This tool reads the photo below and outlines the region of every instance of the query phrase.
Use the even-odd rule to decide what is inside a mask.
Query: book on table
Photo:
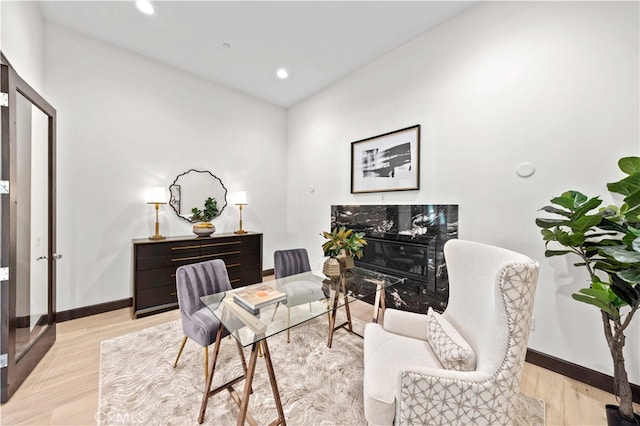
[[[286,293],[280,291],[266,284],[252,288],[240,290],[233,293],[233,295],[235,302],[253,314],[258,314],[260,309],[264,307],[278,302],[282,302],[286,301]]]

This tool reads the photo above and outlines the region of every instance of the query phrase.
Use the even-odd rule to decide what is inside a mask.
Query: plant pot
[[[346,254],[346,253],[343,249],[338,256],[337,257],[337,258],[340,263],[341,268],[344,270],[348,270],[352,269],[355,265],[354,260],[352,256]]]
[[[341,270],[340,266],[340,262],[335,258],[331,257],[326,260],[323,265],[323,272],[327,277],[332,278],[339,278]]]
[[[195,234],[199,237],[209,236],[213,233],[215,232],[215,226],[210,222],[198,222],[194,224],[192,229],[194,233]]]
[[[605,405],[606,410],[607,422],[608,426],[636,426],[640,425],[640,414],[634,413],[635,422],[627,420],[620,415],[618,405],[610,404]]]

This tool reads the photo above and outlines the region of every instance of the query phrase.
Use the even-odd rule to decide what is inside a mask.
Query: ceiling
[[[476,3],[461,1],[232,1],[152,1],[155,11],[154,15],[145,15],[138,10],[133,1],[42,1],[40,7],[44,20],[66,27],[192,73],[205,79],[234,89],[282,107],[290,107],[388,52],[404,44]],[[290,78],[283,80],[276,78],[276,70],[282,67],[288,70]]]

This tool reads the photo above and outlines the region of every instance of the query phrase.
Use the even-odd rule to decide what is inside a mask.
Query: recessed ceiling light
[[[230,44],[225,42],[225,43],[222,44],[222,46],[226,49],[232,48],[231,47],[231,45]]]
[[[289,78],[288,77],[288,72],[286,69],[282,68],[279,68],[276,74],[278,78],[283,79]]]
[[[151,3],[147,0],[136,0],[136,5],[139,10],[144,13],[149,15],[154,13],[154,9]]]

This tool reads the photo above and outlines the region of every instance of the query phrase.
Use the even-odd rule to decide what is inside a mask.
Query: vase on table
[[[331,257],[324,261],[323,268],[323,273],[328,277],[333,279],[339,277],[341,272],[340,263],[337,258]]]
[[[195,234],[199,237],[209,236],[213,233],[215,232],[215,226],[210,222],[198,222],[194,224],[192,229],[194,233]]]

